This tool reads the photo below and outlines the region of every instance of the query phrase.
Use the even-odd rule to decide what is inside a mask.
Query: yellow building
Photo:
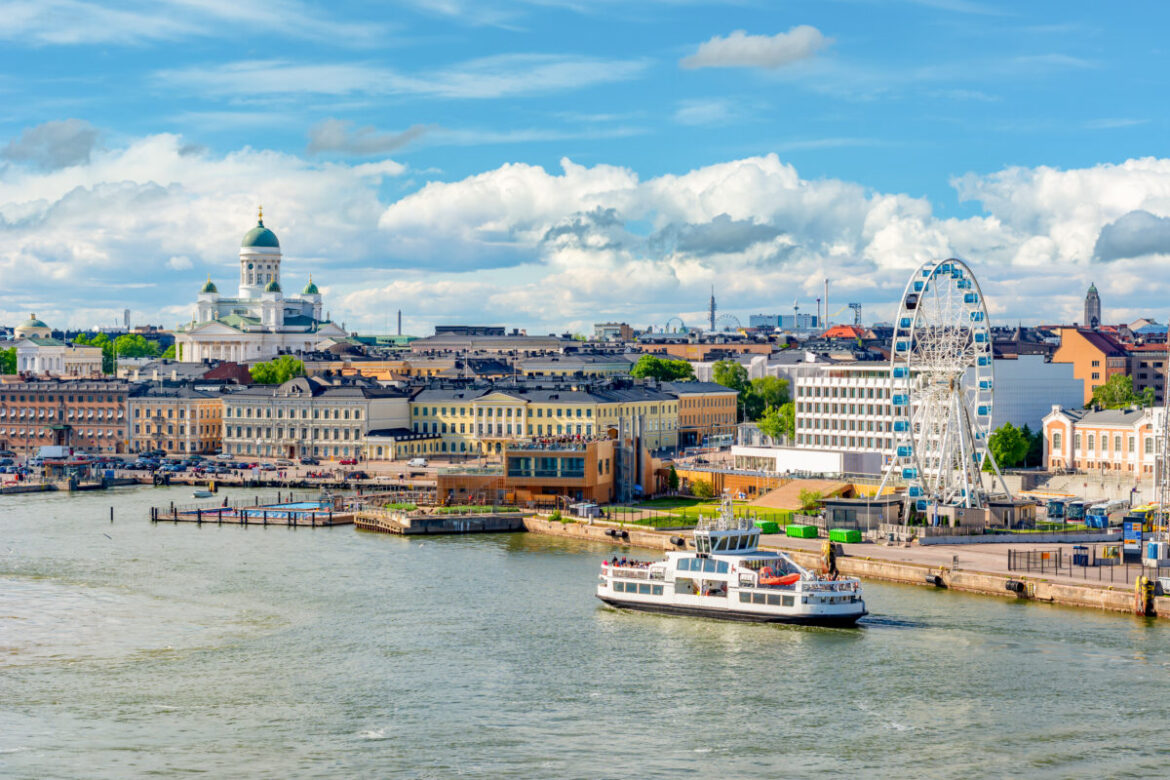
[[[195,389],[188,385],[178,386],[158,384],[148,384],[133,388],[127,400],[128,430],[131,452],[162,450],[169,454],[209,454],[219,452],[222,444],[223,393]]]

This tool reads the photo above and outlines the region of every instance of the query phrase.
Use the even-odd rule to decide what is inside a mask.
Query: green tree
[[[1134,406],[1152,406],[1154,401],[1154,391],[1152,387],[1147,387],[1140,393],[1136,393],[1134,389],[1133,377],[1125,374],[1115,374],[1103,384],[1094,389],[1092,398],[1087,406],[1093,406],[1105,409],[1116,409]]]
[[[801,506],[801,510],[805,513],[819,511],[823,497],[821,493],[817,491],[809,489],[802,489],[799,493],[798,498]]]
[[[1029,443],[1029,446],[1022,465],[1027,468],[1039,467],[1043,465],[1043,452],[1044,436],[1042,430],[1033,432],[1026,423],[1021,429],[1021,433]]]
[[[258,363],[251,366],[250,371],[253,382],[257,384],[275,385],[283,383],[294,377],[305,375],[304,362],[290,355],[283,355],[271,361]]]
[[[779,412],[781,428],[781,433],[791,440],[795,435],[795,404],[791,400],[779,407]]]
[[[756,422],[760,431],[769,437],[774,440],[779,440],[782,434],[782,426],[779,409],[774,407],[769,407],[764,413]]]
[[[1029,439],[1017,428],[1009,422],[1005,422],[991,434],[988,440],[988,447],[996,463],[1000,469],[1015,468],[1023,462],[1028,452],[1030,445]],[[992,472],[991,460],[984,460],[983,471]]]
[[[635,378],[650,378],[662,381],[675,381],[694,380],[693,368],[687,361],[679,360],[663,359],[653,355],[646,354],[641,356],[631,369],[630,374]]]
[[[157,357],[161,351],[158,342],[148,340],[140,334],[124,334],[117,337],[113,342],[113,352],[118,357]]]
[[[714,497],[715,493],[711,482],[706,480],[698,479],[692,481],[691,486],[691,492],[696,497],[704,499],[709,499]]]
[[[15,374],[17,363],[15,346],[7,349],[0,349],[0,374]]]
[[[175,359],[176,355],[176,346],[172,343],[160,356],[161,358],[166,359]]]
[[[750,392],[761,399],[765,409],[772,407],[777,408],[790,401],[789,380],[771,376],[750,380]]]
[[[680,484],[680,479],[675,468],[674,464],[671,464],[667,476],[667,487],[672,492],[677,492]]]
[[[719,360],[712,366],[712,377],[715,382],[729,388],[742,392],[748,387],[748,373],[745,367],[737,361],[729,360]]]

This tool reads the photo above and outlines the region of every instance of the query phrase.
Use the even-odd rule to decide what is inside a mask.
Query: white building
[[[52,337],[50,328],[31,313],[30,318],[14,329],[17,373],[42,376],[85,377],[101,376],[102,371],[102,348],[74,345]]]
[[[889,363],[872,363],[846,364],[799,364],[790,372],[795,409],[795,447],[852,452],[880,451],[884,456],[892,456],[895,445],[890,386]],[[1018,427],[1025,425],[1038,431],[1054,403],[1077,407],[1083,397],[1082,380],[1074,378],[1071,364],[1049,363],[1041,355],[1025,355],[1018,358],[995,360],[993,365],[995,382],[991,426],[993,430],[1008,422]]]
[[[309,351],[323,338],[346,336],[344,330],[323,316],[321,294],[311,278],[300,296],[285,297],[280,286],[281,251],[276,235],[262,223],[262,211],[257,225],[244,236],[239,254],[240,278],[237,297],[221,297],[215,284],[209,279],[199,291],[192,322],[176,329],[176,358],[184,362],[199,362],[207,358],[241,362],[269,359],[280,352]]]

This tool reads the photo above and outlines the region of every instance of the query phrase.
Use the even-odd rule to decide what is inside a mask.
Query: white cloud
[[[11,323],[33,310],[54,324],[89,325],[129,306],[137,320],[174,325],[185,316],[206,273],[228,291],[236,274],[237,244],[261,202],[285,252],[285,279],[295,289],[310,272],[330,289],[325,307],[353,328],[383,329],[389,312],[401,307],[412,329],[455,319],[499,323],[544,332],[615,317],[643,325],[700,310],[713,283],[722,309],[738,314],[785,310],[796,297],[810,311],[825,278],[833,279],[834,300],[861,300],[868,318],[889,317],[910,268],[925,259],[957,255],[973,263],[997,319],[1074,321],[1087,282],[1097,281],[1110,320],[1158,311],[1170,291],[1163,269],[1170,216],[1170,160],[1143,159],[1079,169],[1011,168],[987,175],[970,174],[953,181],[960,198],[979,202],[984,215],[939,219],[929,201],[834,179],[806,179],[777,155],[739,159],[645,179],[628,167],[562,162],[558,171],[516,162],[455,181],[435,181],[391,202],[383,182],[406,171],[391,159],[355,164],[313,162],[298,156],[247,148],[223,155],[190,148],[179,136],[155,135],[134,140],[121,149],[94,149],[88,161],[50,171],[30,164],[9,164],[0,180],[0,274],[8,290],[0,317]]]
[[[135,44],[153,41],[171,41],[189,37],[222,36],[238,29],[243,35],[257,29],[302,39],[319,40],[343,39],[352,44],[368,44],[384,35],[385,27],[374,23],[348,23],[335,21],[306,4],[295,0],[131,0],[115,8],[113,4],[75,0],[8,0],[0,3],[0,39],[19,45]]]
[[[679,60],[682,67],[691,69],[709,67],[754,67],[775,69],[809,58],[832,43],[832,39],[825,36],[816,28],[808,25],[792,27],[788,32],[771,36],[759,35],[749,35],[743,30],[736,31],[727,36],[715,36],[700,45],[695,53]]]
[[[332,118],[323,120],[309,129],[308,153],[335,152],[360,156],[366,156],[386,154],[404,147],[431,129],[423,125],[414,125],[401,132],[391,133],[381,132],[371,126],[367,126],[351,129],[352,122]]]
[[[546,94],[628,80],[639,76],[648,66],[645,60],[609,60],[580,56],[533,54],[507,54],[475,59],[445,68],[409,74],[371,63],[337,63],[303,64],[287,60],[251,60],[206,67],[198,66],[158,71],[154,80],[162,85],[182,87],[215,96],[283,96],[305,94],[339,95],[362,94],[416,94],[447,98],[492,98]]]

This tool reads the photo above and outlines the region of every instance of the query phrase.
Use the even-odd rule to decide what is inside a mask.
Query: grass
[[[418,509],[417,504],[406,502],[392,502],[384,505],[384,509],[411,512]]]
[[[628,508],[622,507],[607,507],[608,520],[654,527],[675,527],[692,526],[697,523],[700,515],[709,518],[717,516],[721,510],[719,504],[713,502],[682,499],[683,503],[677,506],[670,506],[667,502],[677,500],[673,498],[650,501]],[[774,522],[782,526],[794,522],[795,512],[791,510],[752,507],[742,504],[737,504],[732,506],[734,516]]]
[[[520,512],[520,507],[508,506],[472,505],[452,505],[450,506],[438,507],[435,511],[436,514],[492,514],[514,512]]]
[[[1038,523],[1035,528],[1029,529],[1011,529],[1009,533],[1018,534],[1031,534],[1042,533],[1065,532],[1083,532],[1087,530],[1087,526],[1083,524],[1043,523]]]
[[[704,499],[680,496],[672,496],[645,500],[635,505],[637,508],[652,509],[672,509],[690,507],[704,503]]]

